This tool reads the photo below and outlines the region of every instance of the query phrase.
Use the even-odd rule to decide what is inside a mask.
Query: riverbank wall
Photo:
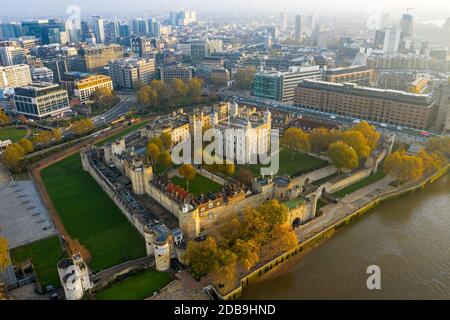
[[[217,289],[212,286],[219,299],[226,300],[236,300],[241,296],[244,288],[249,286],[264,275],[275,270],[295,256],[305,254],[333,236],[337,232],[345,226],[354,222],[360,218],[364,214],[380,204],[381,202],[396,198],[403,195],[424,189],[427,185],[432,183],[447,173],[450,168],[450,164],[432,175],[421,179],[418,181],[404,185],[399,188],[386,193],[372,200],[329,227],[311,237],[285,253],[259,267],[241,279],[238,287],[223,296]]]

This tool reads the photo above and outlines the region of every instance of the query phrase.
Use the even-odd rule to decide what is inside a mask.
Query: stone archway
[[[300,226],[302,222],[302,220],[301,219],[297,217],[297,218],[294,219],[292,223],[292,226],[293,230],[294,230],[300,227]]]

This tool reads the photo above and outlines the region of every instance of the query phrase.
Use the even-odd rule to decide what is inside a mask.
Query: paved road
[[[125,115],[136,102],[136,98],[133,96],[121,96],[121,102],[103,114],[92,118],[95,126],[99,127],[104,125],[110,123],[123,115]]]

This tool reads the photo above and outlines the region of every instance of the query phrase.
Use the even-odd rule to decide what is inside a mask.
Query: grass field
[[[148,270],[133,276],[113,285],[110,287],[103,290],[96,295],[96,300],[142,300],[152,295],[156,291],[167,285],[172,280],[168,273],[157,272],[153,270]]]
[[[61,286],[56,266],[58,261],[66,257],[65,252],[61,249],[59,240],[57,236],[54,236],[49,238],[37,241],[27,245],[12,249],[10,252],[12,261],[15,266],[25,262],[30,259],[34,266],[39,281],[44,289],[49,285],[52,285],[56,288]]]
[[[20,139],[24,138],[26,134],[26,130],[21,128],[0,128],[0,140],[11,140],[14,144],[14,142],[18,142]]]
[[[75,239],[79,239],[80,243],[88,248],[92,256],[90,267],[96,271],[116,265],[128,260],[139,258],[146,255],[144,242],[137,231],[130,225],[125,217],[92,177],[86,172],[82,170],[80,155],[77,153],[43,170],[42,177],[47,190],[67,232]]]
[[[281,149],[279,155],[279,170],[277,175],[282,175],[286,174],[292,177],[300,175],[301,173],[326,164],[327,161],[302,153],[294,152],[290,150],[286,149]],[[260,175],[260,167],[267,167],[270,165],[265,166],[259,165],[249,165],[248,167],[254,176],[256,177]]]
[[[107,138],[101,141],[96,144],[97,146],[101,146],[114,141],[146,125],[151,121],[147,120],[146,120],[128,127],[122,131]]]
[[[365,187],[382,179],[387,175],[381,170],[380,170],[376,173],[371,175],[364,179],[349,186],[334,193],[334,196],[341,198],[345,197],[345,196]]]
[[[189,181],[189,192],[197,196],[204,194],[208,192],[215,192],[221,190],[222,186],[204,177],[197,174],[193,180]],[[186,179],[175,177],[171,179],[173,183],[186,189]]]

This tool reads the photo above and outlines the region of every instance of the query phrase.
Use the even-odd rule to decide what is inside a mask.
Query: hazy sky
[[[331,0],[203,0],[0,0],[1,15],[5,16],[26,15],[30,16],[64,14],[68,5],[78,5],[86,16],[93,13],[104,14],[117,13],[121,14],[150,13],[155,14],[177,9],[186,9],[195,10],[200,13],[221,12],[227,13],[236,12],[270,12],[277,13],[281,11],[285,11],[292,14],[306,12],[327,13],[331,14],[345,11],[358,12],[370,12],[378,8],[387,13],[392,9],[404,11],[408,8],[414,8],[413,13],[426,19],[428,15],[432,19],[450,17],[450,0]]]

